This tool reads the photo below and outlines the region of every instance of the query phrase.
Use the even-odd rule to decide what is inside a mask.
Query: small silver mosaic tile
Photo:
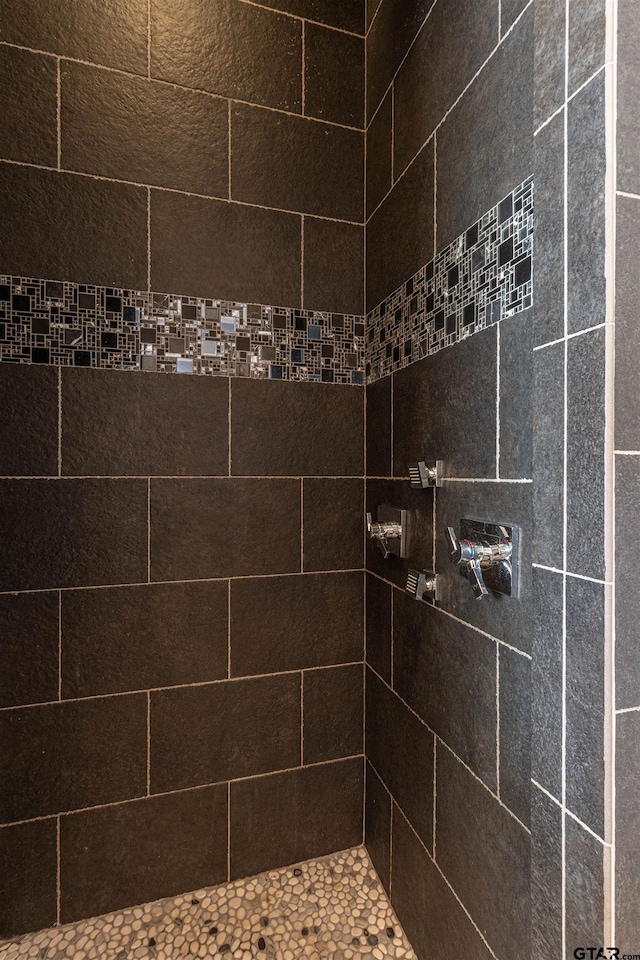
[[[70,282],[0,276],[0,361],[214,375],[355,384],[363,384],[364,317],[220,300],[152,293]]]
[[[366,382],[372,382],[472,335],[505,318],[516,314],[532,306],[533,200],[533,178],[528,178],[424,267],[367,315],[367,342],[365,360]]]

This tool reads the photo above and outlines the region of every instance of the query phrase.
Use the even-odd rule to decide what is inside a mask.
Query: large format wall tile
[[[361,758],[354,758],[232,783],[230,793],[231,879],[249,876],[279,865],[290,864],[360,844],[362,840],[362,824],[363,762]]]
[[[64,61],[61,68],[61,159],[65,169],[224,197],[228,196],[228,106],[226,102],[206,95],[86,66]]]
[[[66,591],[62,594],[61,653],[62,697],[82,697],[221,679],[227,677],[228,618],[227,605],[228,583],[214,581],[171,584],[155,584],[94,590]]]
[[[150,530],[150,557],[151,579],[158,581],[214,578],[295,572],[300,571],[300,482],[295,480],[256,479],[163,479],[151,481]]]
[[[339,385],[292,383],[273,384],[256,380],[238,379],[232,385],[232,450],[231,454],[232,472],[235,476],[361,476],[363,471],[363,391],[345,389]]]
[[[372,120],[366,134],[366,218],[370,216],[392,187],[392,117],[393,113],[392,96],[392,91],[389,91]]]
[[[615,447],[621,450],[640,450],[640,426],[637,414],[637,372],[640,361],[640,334],[637,321],[637,305],[640,299],[640,277],[637,267],[636,253],[640,237],[640,199],[618,196],[617,201],[616,240],[616,301],[615,404],[616,408],[615,429]]]
[[[235,580],[231,584],[231,676],[243,676],[361,661],[363,657],[363,574],[358,572]],[[287,637],[287,643],[282,642],[283,632]]]
[[[521,960],[529,957],[530,902],[529,897],[530,863],[530,837],[523,827],[510,816],[449,751],[439,746],[437,753],[437,779],[436,844],[438,864],[498,956]]]
[[[304,80],[305,98],[305,115],[361,128],[364,120],[364,39],[330,29],[311,23],[305,23],[305,76]]]
[[[0,240],[0,257],[3,270],[10,274],[129,287],[145,289],[147,285],[147,197],[145,188],[98,180],[66,173],[3,164],[0,171],[0,206],[3,211],[3,228]],[[34,236],[40,236],[40,243],[34,243]]]
[[[4,707],[58,700],[59,617],[59,599],[57,591],[40,593],[6,594],[0,597],[0,706]]]
[[[0,937],[5,938],[55,925],[57,918],[57,824],[55,818],[0,828]]]
[[[392,445],[391,441],[392,419],[392,407],[391,403],[392,389],[392,377],[388,376],[366,386],[366,472],[369,477],[373,476],[388,477],[392,475]]]
[[[283,676],[256,678],[154,692],[151,696],[151,743],[150,774],[151,792],[159,793],[212,782],[219,782],[298,766],[300,762],[301,686],[299,674],[288,674]]]
[[[401,701],[396,695],[369,670],[366,677],[366,755],[428,849],[432,849],[433,837],[434,738],[432,733]]]
[[[499,789],[501,801],[528,827],[530,823],[531,764],[531,660],[507,648],[499,647],[499,717],[500,721],[499,736]]]
[[[640,140],[636,112],[636,106],[640,92],[640,71],[637,6],[635,0],[620,0],[618,7],[618,60],[617,69],[618,73],[617,152],[617,163],[618,189],[640,195]]]
[[[534,786],[532,792],[531,827],[532,831],[531,848],[532,956],[562,956],[563,897],[562,892],[562,809]]]
[[[391,797],[387,790],[369,762],[366,762],[365,828],[365,844],[377,873],[387,892],[389,891],[391,860]]]
[[[387,583],[367,571],[366,578],[366,661],[384,681],[391,684],[391,641],[392,619],[392,594],[393,588]]]
[[[383,0],[367,38],[367,88],[366,92],[367,110],[367,121],[371,117],[385,93],[396,71],[419,30],[420,26],[432,5],[431,0],[419,0],[408,5],[405,0]]]
[[[227,878],[227,789],[225,784],[147,799],[80,813],[61,819],[61,919],[64,923],[199,888],[224,882]]]
[[[300,279],[301,269],[300,218],[292,214],[172,193],[151,190],[151,289],[165,291],[177,290],[196,296],[299,307],[301,296]]]
[[[535,345],[541,345],[556,340],[564,335],[564,310],[559,308],[564,301],[564,112],[556,116],[536,135],[534,152],[535,158],[535,266],[533,282],[535,309]]]
[[[355,569],[363,566],[364,522],[364,482],[360,479],[336,479],[312,478],[303,482],[303,567],[305,571],[320,570]]]
[[[616,461],[616,599],[615,616],[616,638],[615,650],[616,662],[616,703],[619,708],[640,706],[640,662],[638,656],[638,624],[640,620],[640,599],[636,590],[637,560],[635,545],[640,534],[639,526],[638,507],[640,500],[640,456],[617,456]]]
[[[362,223],[363,209],[364,135],[359,132],[241,104],[234,104],[231,110],[231,195],[233,199],[284,209]]]
[[[0,50],[0,88],[4,91],[3,102],[3,124],[0,133],[0,156],[9,160],[53,166],[57,165],[57,106],[56,95],[57,73],[55,58],[3,46]]]
[[[255,0],[259,5],[286,12],[296,16],[319,22],[342,30],[363,34],[365,25],[362,0],[343,0],[337,5],[334,0]]]
[[[58,372],[52,368],[4,363],[0,365],[0,406],[3,415],[0,421],[0,476],[56,475],[58,471]]]
[[[218,0],[214,4],[201,0],[180,8],[169,0],[151,0],[151,76],[219,95],[299,112],[301,108],[301,90],[302,26],[299,21],[235,0]]]
[[[303,678],[303,707],[304,763],[308,764],[357,755],[363,753],[363,666],[359,664],[306,671]]]
[[[138,475],[193,476],[228,475],[228,434],[229,390],[226,378],[131,375],[131,371],[65,369],[62,374],[62,468],[65,475],[132,476]],[[207,410],[206,418],[198,413]]]
[[[147,482],[142,480],[94,479],[70,480],[0,480],[0,515],[3,532],[4,563],[0,577],[0,589],[5,591],[31,589],[129,583],[147,579]]]
[[[532,778],[559,801],[562,796],[563,730],[563,619],[564,591],[562,574],[536,568],[533,571],[533,604],[534,610],[532,656]]]
[[[8,42],[113,67],[130,72],[147,74],[147,0],[116,0],[107,4],[94,3],[88,4],[82,0],[62,0],[53,7],[44,0],[27,0],[18,6],[11,0],[3,0],[0,5],[1,39]]]
[[[520,314],[503,320],[498,329],[500,365],[499,370],[499,437],[500,445],[498,471],[501,478],[531,478],[533,466],[532,459],[533,425],[532,421],[533,367],[531,361],[531,350],[533,346],[534,310],[529,309]]]
[[[640,899],[640,881],[637,868],[640,856],[640,780],[638,758],[638,745],[640,741],[640,712],[636,711],[617,716],[616,771],[616,835],[617,845],[616,868],[617,908],[616,927],[621,948],[632,949],[637,939],[637,905]]]
[[[0,821],[5,822],[44,816],[73,809],[114,802],[142,795],[146,792],[147,740],[147,706],[145,694],[18,708],[0,713],[0,739],[3,744],[0,811]]]
[[[553,0],[537,0],[535,7],[534,88],[534,130],[549,119],[564,102],[566,38],[566,7]]]
[[[603,944],[604,916],[604,884],[605,872],[604,849],[601,843],[570,817],[565,816],[565,921],[567,956],[575,956],[575,949],[586,944]]]
[[[568,96],[575,94],[606,61],[606,31],[607,9],[606,0],[572,0],[568,8],[569,19],[568,24]]]
[[[364,229],[361,225],[306,217],[304,221],[304,277],[303,304],[306,309],[360,315],[364,312],[363,270],[364,266]]]
[[[564,419],[565,389],[565,343],[557,343],[533,353],[533,507],[534,521],[532,551],[533,562],[562,569],[563,563],[565,424]]]

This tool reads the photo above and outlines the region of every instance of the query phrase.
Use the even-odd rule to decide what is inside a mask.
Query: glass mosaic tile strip
[[[365,324],[364,317],[211,299],[144,292],[71,282],[0,276],[0,361],[197,374],[356,384],[363,384]]]
[[[505,318],[519,313],[532,305],[533,203],[533,178],[529,178],[512,192],[367,315],[367,342],[365,354],[365,376],[367,382],[372,382],[472,335]]]

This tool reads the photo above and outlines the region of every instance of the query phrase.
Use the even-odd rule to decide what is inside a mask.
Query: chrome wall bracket
[[[393,555],[402,558],[406,558],[407,542],[407,510],[391,507],[387,505],[382,505],[377,507],[377,520],[373,521],[371,513],[366,514],[367,530],[368,538],[376,541],[385,559]]]
[[[412,487],[425,489],[426,488],[442,486],[443,472],[443,461],[439,460],[432,466],[428,466],[423,460],[417,463],[408,465],[410,479]]]
[[[472,587],[475,598],[479,600],[488,595],[490,591],[511,597],[517,597],[519,592],[519,574],[520,564],[519,553],[520,543],[519,528],[506,524],[497,524],[463,518],[460,522],[460,538],[451,526],[446,529],[450,547],[450,560],[459,567],[460,575],[468,579]]]
[[[408,573],[405,590],[418,601],[424,601],[435,605],[438,600],[438,594],[439,578],[435,573],[410,569]]]

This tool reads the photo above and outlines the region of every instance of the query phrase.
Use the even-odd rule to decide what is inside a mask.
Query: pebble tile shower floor
[[[225,960],[354,960],[358,958],[415,960],[415,955],[403,932],[365,850],[361,847],[224,885],[204,889],[57,928],[52,928],[0,943],[0,959],[29,958],[41,960],[133,960],[223,956]]]

